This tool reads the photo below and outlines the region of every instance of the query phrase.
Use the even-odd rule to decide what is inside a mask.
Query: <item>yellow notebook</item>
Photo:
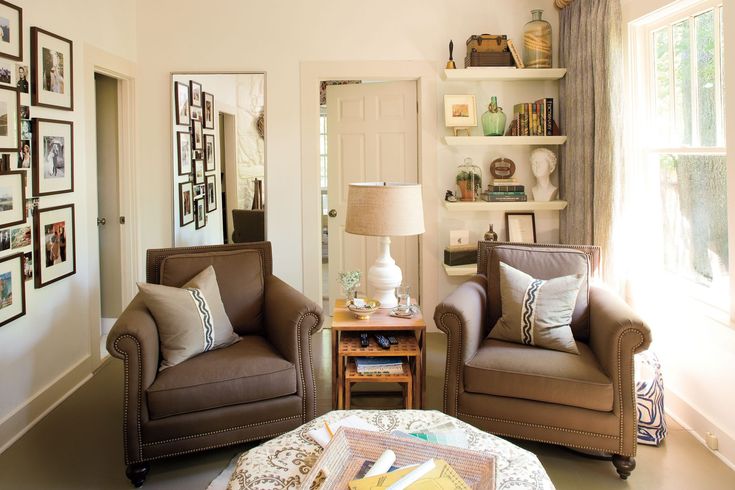
[[[436,465],[434,469],[416,482],[409,486],[408,489],[415,490],[472,490],[449,464],[443,460],[435,460]],[[352,481],[349,484],[349,490],[381,490],[388,487],[413,470],[416,467],[411,467],[384,474]]]

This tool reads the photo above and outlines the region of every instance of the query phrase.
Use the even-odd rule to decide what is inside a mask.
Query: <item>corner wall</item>
[[[38,26],[73,41],[74,81],[74,112],[31,107],[31,116],[71,120],[74,124],[74,164],[75,192],[40,198],[40,207],[74,203],[76,216],[76,245],[77,271],[75,275],[40,289],[34,289],[31,281],[26,283],[26,315],[0,328],[0,445],[0,452],[18,437],[39,417],[58,403],[67,393],[92,374],[93,368],[90,335],[91,330],[100,326],[91,324],[92,310],[99,307],[99,278],[87,257],[96,255],[96,236],[90,235],[88,223],[96,218],[96,200],[90,200],[87,188],[97,183],[88,181],[89,165],[96,165],[96,157],[85,154],[86,139],[91,128],[86,127],[87,93],[95,87],[85,86],[85,44],[130,60],[135,60],[137,47],[135,41],[136,1],[132,0],[109,2],[92,2],[85,0],[10,0],[23,9],[23,64],[30,65],[30,26]],[[22,98],[22,103],[29,106],[30,98]]]

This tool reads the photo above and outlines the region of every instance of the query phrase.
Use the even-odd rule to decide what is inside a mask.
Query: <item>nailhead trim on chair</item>
[[[618,439],[617,436],[565,428],[540,424],[522,422],[504,419],[469,414],[461,412],[462,417],[463,416],[481,419],[496,422],[508,423],[527,427],[548,429],[562,432],[566,432],[589,436],[613,439]]]
[[[141,363],[138,375],[139,386],[137,400],[138,405],[136,413],[137,417],[137,429],[139,453],[139,459],[142,459],[142,440],[140,414],[142,383],[142,352],[140,344],[137,338],[129,334],[125,334],[117,338],[113,344],[116,351],[124,357],[124,414],[123,423],[124,445],[124,456],[126,464],[131,464],[128,452],[128,431],[127,429],[129,397],[129,358],[128,353],[119,349],[118,344],[121,339],[128,338],[132,339],[136,345],[138,357]]]
[[[306,394],[305,379],[302,365],[301,367],[302,359],[301,330],[303,322],[306,317],[311,316],[315,318],[315,325],[319,325],[319,316],[312,312],[308,312],[300,317],[297,327],[297,349],[298,365],[301,381],[301,385],[303,389],[302,400],[302,422],[306,423]],[[316,387],[311,352],[311,336],[313,333],[313,326],[309,331],[309,360],[311,369],[313,390],[314,406],[314,413],[316,413]]]
[[[624,419],[622,390],[618,389],[618,394],[620,409],[620,439],[619,446],[620,454],[626,456],[635,456],[637,449],[637,416],[633,416],[633,432],[635,435],[633,439],[633,445],[631,455],[623,454],[624,438],[623,440],[624,430]],[[622,365],[621,344],[624,337],[627,333],[632,332],[636,333],[640,337],[640,342],[632,349],[631,356],[632,357],[636,349],[644,343],[644,336],[636,329],[632,328],[624,329],[618,337],[617,347],[618,359],[617,357],[618,371],[618,381],[619,387],[622,387]],[[635,401],[635,394],[634,369],[631,369],[631,399]]]
[[[173,442],[191,439],[238,430],[266,425],[273,423],[282,422],[302,417],[301,414],[289,417],[285,417],[273,420],[264,421],[230,428],[223,429],[202,433],[168,439],[154,442],[144,443],[143,446],[148,447]],[[230,445],[235,443],[226,443]]]
[[[448,344],[445,371],[444,405],[444,410],[446,413],[448,406],[447,393],[448,389],[449,375],[450,356],[452,344],[452,336],[449,328],[441,328],[445,327],[444,320],[445,316],[453,315],[456,318],[459,326],[459,345],[461,350],[462,342],[462,336],[463,330],[461,317],[453,312],[448,312],[441,315],[439,328],[447,334],[447,340]],[[455,393],[455,409],[454,413],[458,414],[458,397],[459,393]],[[460,382],[459,378],[459,374],[457,374],[456,381],[458,391]],[[461,351],[458,356],[461,358]]]

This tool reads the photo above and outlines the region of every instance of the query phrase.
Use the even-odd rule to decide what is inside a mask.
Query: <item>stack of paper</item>
[[[432,470],[425,474],[419,479],[405,488],[412,490],[434,490],[438,489],[447,490],[470,490],[470,488],[449,464],[445,460],[436,459]],[[388,488],[418,468],[415,466],[411,466],[381,475],[351,481],[349,484],[349,490],[383,490]]]
[[[333,435],[341,427],[349,427],[374,432],[378,432],[379,428],[371,424],[358,416],[352,415],[339,421],[329,425],[329,431],[324,423],[316,428],[308,432],[308,435],[323,448],[325,448],[331,439],[332,436],[329,432],[330,429]]]
[[[401,357],[356,357],[355,361],[358,374],[403,374],[403,361]]]

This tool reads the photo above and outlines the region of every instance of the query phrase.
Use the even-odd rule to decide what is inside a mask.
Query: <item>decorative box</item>
[[[482,34],[480,35],[472,35],[466,40],[467,54],[473,51],[478,52],[502,52],[510,50],[508,49],[507,35],[498,35]]]
[[[466,245],[449,246],[444,249],[444,263],[449,266],[453,266],[475,264],[477,263],[478,253],[478,248],[477,244],[470,244]]]
[[[515,66],[512,56],[510,52],[469,52],[465,58],[465,68],[472,67],[511,67]]]

